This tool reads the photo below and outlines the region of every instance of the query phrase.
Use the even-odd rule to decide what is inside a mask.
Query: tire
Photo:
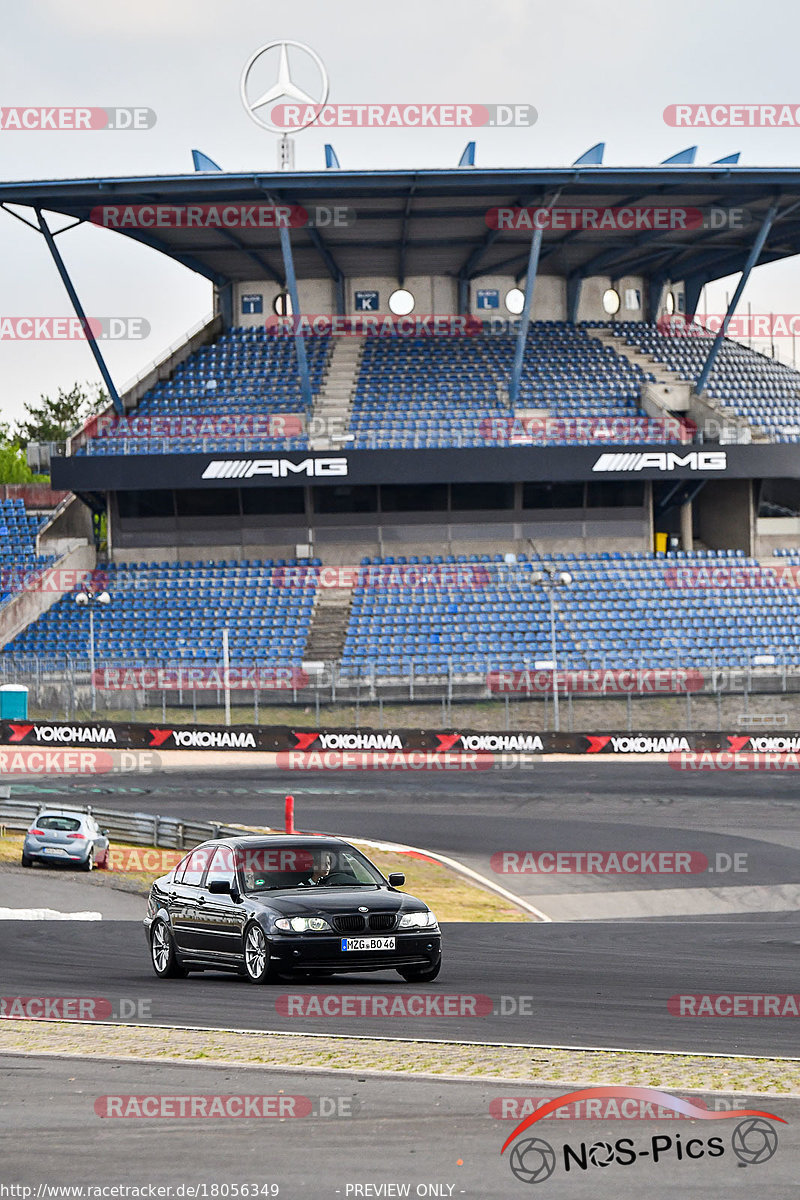
[[[441,968],[441,959],[435,966],[426,968],[417,967],[399,968],[398,973],[406,982],[417,983],[431,982],[436,979],[440,972]]]
[[[90,848],[85,862],[81,864],[81,871],[90,872],[94,870],[95,863],[94,858],[94,849]]]
[[[270,962],[269,951],[269,945],[261,927],[256,923],[252,923],[245,929],[244,936],[243,954],[244,960],[244,973],[251,983],[261,985],[273,981],[276,975]]]
[[[23,853],[21,859],[21,864],[23,868],[31,868],[33,864],[31,857]]]
[[[172,936],[165,922],[159,919],[154,922],[151,928],[150,941],[151,961],[155,974],[160,978],[185,978],[188,974],[178,960]]]

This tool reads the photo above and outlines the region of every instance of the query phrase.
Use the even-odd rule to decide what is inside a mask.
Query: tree
[[[0,446],[0,484],[24,484],[38,481],[46,477],[35,476],[27,464],[25,453],[17,442],[4,440]]]
[[[26,447],[29,442],[63,442],[89,417],[100,411],[108,405],[108,395],[97,385],[94,392],[84,389],[84,385],[76,382],[68,392],[59,387],[56,398],[41,394],[39,403],[28,402],[25,407],[25,417],[18,425],[14,435],[20,446]]]

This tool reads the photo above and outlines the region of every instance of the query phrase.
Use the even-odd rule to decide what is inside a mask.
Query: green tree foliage
[[[101,388],[75,383],[69,391],[59,387],[57,397],[41,395],[38,403],[26,403],[24,417],[13,430],[8,422],[0,421],[0,484],[15,484],[48,481],[48,476],[33,473],[27,465],[25,449],[29,442],[63,442],[90,416],[104,409],[108,403],[108,398]]]
[[[76,382],[69,391],[59,387],[56,398],[42,394],[38,403],[30,402],[25,405],[25,414],[16,431],[16,439],[23,448],[30,442],[63,442],[90,416],[100,411],[108,405],[108,395],[98,386],[93,392],[86,386]]]

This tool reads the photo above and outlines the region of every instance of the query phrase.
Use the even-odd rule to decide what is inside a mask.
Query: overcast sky
[[[662,110],[672,103],[800,103],[797,62],[800,9],[783,5],[778,23],[743,0],[711,0],[677,9],[651,0],[566,0],[546,5],[529,0],[408,0],[395,6],[383,0],[313,0],[280,6],[259,0],[139,0],[134,4],[77,0],[33,0],[5,6],[0,54],[1,106],[141,105],[156,110],[158,123],[149,131],[0,132],[0,176],[4,181],[191,172],[191,148],[200,147],[226,170],[270,170],[276,165],[276,137],[252,124],[239,99],[242,66],[259,46],[281,37],[306,42],[323,58],[331,78],[331,102],[532,103],[540,115],[533,129],[307,130],[297,137],[297,169],[321,168],[324,141],[332,141],[344,168],[454,167],[468,139],[476,137],[478,166],[564,166],[597,141],[605,140],[607,165],[651,165],[696,142],[700,164],[740,149],[743,164],[800,165],[800,129],[679,130],[665,125]],[[146,316],[152,330],[147,340],[108,346],[107,358],[118,387],[145,367],[211,310],[211,284],[162,256],[96,227],[81,227],[58,241],[88,315]],[[25,402],[78,380],[97,381],[93,360],[86,344],[0,341],[0,412],[18,417]],[[0,212],[3,293],[0,315],[68,315],[72,312],[42,238]],[[796,258],[755,272],[744,298],[757,313],[800,309],[800,270]],[[716,312],[736,280],[709,288],[708,309]],[[783,361],[791,361],[791,342],[777,345]]]

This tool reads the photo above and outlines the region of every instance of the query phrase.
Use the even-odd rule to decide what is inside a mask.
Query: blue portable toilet
[[[0,687],[0,719],[28,719],[28,688],[21,685],[8,684]]]

